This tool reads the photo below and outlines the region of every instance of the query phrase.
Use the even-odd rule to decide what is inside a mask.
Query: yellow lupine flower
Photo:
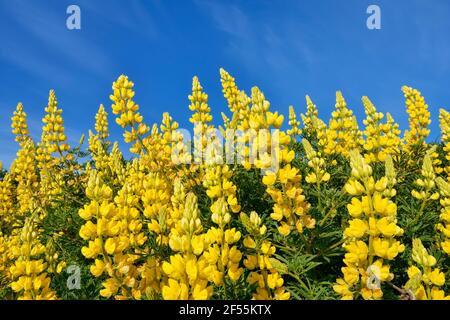
[[[224,96],[227,100],[229,109],[232,113],[232,118],[230,121],[223,113],[222,116],[224,120],[225,127],[231,129],[235,129],[239,128],[244,130],[249,128],[249,122],[250,110],[249,106],[250,102],[250,98],[242,91],[236,86],[235,80],[228,72],[221,68],[220,73],[222,87],[222,91]]]
[[[450,182],[450,112],[447,111],[443,109],[439,109],[439,120],[441,131],[441,139],[444,145],[443,147],[445,155],[446,167],[445,165],[444,170],[447,176],[447,178]]]
[[[16,192],[17,200],[19,206],[18,211],[19,215],[23,215],[28,212],[30,212],[37,208],[39,184],[37,172],[36,149],[33,141],[30,139],[25,141],[17,154],[17,158],[13,163],[11,167],[11,171],[17,184]]]
[[[363,96],[362,100],[365,110],[366,118],[363,122],[365,126],[364,134],[366,138],[364,142],[363,147],[366,152],[364,156],[368,163],[375,162],[384,162],[388,154],[394,154],[400,143],[399,131],[391,116],[388,114],[386,123],[381,123],[381,120],[385,117],[383,113],[377,111],[375,107],[368,97]]]
[[[253,293],[253,299],[278,299],[282,300],[289,299],[290,295],[285,289],[283,279],[271,261],[275,260],[278,265],[282,263],[272,257],[276,251],[275,247],[269,240],[262,240],[267,229],[262,225],[262,221],[259,215],[253,211],[249,216],[244,213],[240,213],[241,220],[249,235],[244,240],[244,246],[249,249],[244,261],[244,266],[251,271],[247,279],[248,284],[257,284],[256,292]]]
[[[208,285],[208,281],[214,270],[208,262],[208,257],[202,250],[208,246],[206,235],[202,233],[202,226],[199,217],[199,212],[197,202],[197,197],[192,193],[187,193],[183,214],[181,219],[177,224],[170,236],[171,243],[178,242],[186,242],[188,246],[172,247],[180,252],[170,257],[170,262],[163,262],[163,270],[169,277],[169,284],[162,287],[163,299],[208,299],[212,294],[212,287]],[[177,295],[175,290],[181,291],[183,295]]]
[[[296,114],[293,106],[289,106],[289,120],[288,124],[292,127],[291,128],[287,130],[287,134],[291,136],[295,142],[296,138],[294,138],[302,133],[302,131],[300,128],[300,121],[297,120],[297,116]]]
[[[332,112],[332,117],[326,132],[327,138],[327,144],[325,148],[325,154],[329,155],[334,153],[338,154],[347,155],[349,150],[359,147],[362,143],[362,134],[359,130],[356,118],[351,110],[347,108],[346,102],[341,92],[339,90],[336,94],[336,110]]]
[[[364,299],[380,299],[383,293],[379,284],[383,281],[389,281],[394,277],[389,271],[389,267],[384,260],[393,260],[397,255],[405,250],[404,245],[394,239],[395,236],[403,235],[403,230],[396,223],[396,206],[386,195],[386,191],[389,185],[389,196],[395,182],[395,176],[391,156],[386,155],[385,176],[376,182],[372,175],[372,168],[358,151],[354,149],[349,152],[352,175],[344,188],[353,198],[346,208],[353,219],[348,220],[348,226],[344,231],[344,247],[347,252],[343,260],[345,265],[342,269],[343,277],[336,280],[336,284],[333,288],[344,299],[353,299],[360,295]],[[378,285],[374,286],[368,282],[373,278],[377,279]],[[366,273],[370,271],[371,277]]]
[[[12,118],[11,119],[12,123],[11,126],[13,130],[12,131],[12,132],[15,136],[15,141],[19,143],[21,145],[27,141],[29,139],[30,139],[28,126],[27,123],[27,116],[23,108],[23,104],[19,102],[16,107],[16,109]]]
[[[307,94],[306,97],[307,110],[305,114],[301,114],[301,116],[304,127],[302,131],[306,136],[306,138],[311,139],[318,140],[319,151],[322,152],[327,142],[326,137],[326,125],[318,116],[318,111],[316,106]]]
[[[390,114],[381,115],[367,97],[362,97],[366,115],[363,141],[355,117],[339,91],[336,96],[336,107],[328,126],[319,118],[317,108],[307,95],[307,113],[301,115],[304,126],[302,130],[293,107],[289,108],[289,130],[280,130],[286,116],[270,108],[270,103],[258,87],[252,87],[251,97],[238,88],[233,77],[221,68],[222,87],[231,115],[222,114],[224,128],[213,125],[208,98],[197,77],[193,78],[190,100],[191,121],[199,124],[193,133],[202,133],[197,154],[191,155],[183,135],[178,131],[179,125],[167,112],[163,114],[161,122],[149,127],[145,125],[134,97],[134,83],[122,74],[113,84],[112,109],[118,124],[125,129],[124,136],[135,156],[129,160],[121,153],[118,143],[109,143],[107,112],[101,104],[96,115],[94,130],[89,132],[88,160],[82,164],[74,158],[83,156],[83,150],[69,148],[62,117],[54,91],[50,91],[40,143],[36,143],[30,138],[23,105],[19,102],[12,118],[12,130],[20,149],[8,172],[0,170],[0,287],[9,287],[17,299],[55,299],[51,274],[62,272],[65,266],[55,245],[57,239],[68,240],[66,232],[47,228],[54,218],[44,219],[48,213],[56,214],[68,204],[76,202],[81,224],[78,235],[83,243],[80,254],[90,261],[88,266],[92,276],[102,279],[101,297],[119,299],[200,299],[221,298],[241,286],[243,275],[249,287],[247,292],[255,299],[289,299],[295,271],[274,257],[285,256],[287,248],[303,251],[303,245],[314,246],[318,235],[312,230],[317,222],[310,216],[310,204],[340,212],[346,209],[349,215],[343,219],[343,263],[340,276],[332,287],[342,299],[382,299],[385,283],[394,280],[389,261],[399,258],[406,246],[397,239],[405,232],[397,223],[397,207],[414,197],[420,204],[419,214],[440,204],[439,222],[436,226],[436,249],[450,255],[450,183],[450,116],[448,110],[440,109],[441,144],[430,146],[424,142],[429,134],[430,113],[418,90],[403,87],[411,126],[404,136],[405,145],[399,153],[400,130]],[[413,239],[407,283],[403,287],[417,299],[450,299],[444,292],[445,274],[439,267],[442,262],[431,255],[418,239]],[[261,185],[248,184],[252,188],[265,187],[266,195],[260,200],[273,202],[272,209],[260,216],[256,212],[236,214],[254,201],[241,191],[239,182],[262,172]],[[243,161],[238,164],[224,164],[220,141],[226,135],[223,128],[243,131],[243,135],[226,137],[233,147],[242,146]],[[403,182],[424,155],[423,165],[410,197],[402,191],[396,200],[396,181]],[[347,179],[342,191],[350,195],[348,203],[343,204],[341,194],[316,204],[315,194],[333,192],[343,178]],[[72,216],[64,214],[55,220],[70,229]],[[303,137],[302,146],[294,141],[300,133]],[[347,168],[350,159],[350,177],[343,177]],[[196,194],[207,196],[197,203]],[[401,173],[397,179],[394,161]],[[384,177],[380,172],[384,162]]]
[[[386,240],[379,238],[375,238],[373,241],[373,249],[376,256],[389,260],[390,260],[394,259],[399,253],[403,252],[405,248],[403,244],[402,243],[401,245],[399,241],[394,241]]]
[[[450,183],[446,181],[441,177],[436,178],[436,183],[439,189],[441,196],[440,203],[441,207],[440,222],[437,226],[437,230],[441,232],[442,238],[440,245],[442,249],[446,254],[450,255],[450,194]]]
[[[321,157],[321,154],[315,151],[307,139],[303,138],[302,141],[303,147],[305,151],[308,161],[308,166],[314,171],[305,177],[306,182],[314,184],[315,183],[318,190],[320,189],[320,183],[329,181],[331,177],[329,173],[325,171],[325,159]]]
[[[61,115],[62,113],[62,109],[59,109],[56,97],[54,90],[51,90],[49,94],[48,104],[46,108],[45,107],[46,114],[42,120],[44,125],[42,129],[43,131],[41,142],[41,147],[44,148],[44,146],[48,148],[48,152],[51,154],[55,152],[59,152],[61,153],[70,149],[70,147],[67,143],[67,138],[65,134],[64,123]]]
[[[419,266],[412,265],[407,272],[409,280],[404,287],[413,291],[416,299],[421,300],[449,300],[450,296],[445,296],[444,291],[440,289],[445,283],[445,274],[438,268],[431,268],[436,265],[436,259],[431,255],[428,252],[422,243],[420,239],[413,239],[412,257],[413,261]]]
[[[109,136],[108,125],[108,121],[107,117],[108,115],[104,108],[103,104],[100,104],[100,106],[95,117],[95,129],[99,138],[102,139],[107,139]]]
[[[344,236],[349,237],[355,238],[359,238],[363,237],[366,232],[367,232],[368,228],[367,222],[364,221],[359,219],[353,219],[349,221],[349,227],[345,229],[344,234]]]
[[[113,93],[110,98],[113,103],[112,106],[113,113],[117,115],[116,122],[123,128],[130,127],[130,131],[125,131],[124,136],[125,142],[130,143],[134,145],[130,148],[130,152],[138,154],[142,151],[144,147],[142,142],[143,136],[149,132],[150,128],[143,123],[143,118],[138,111],[139,107],[133,100],[135,93],[133,90],[134,84],[133,82],[129,80],[127,76],[121,75],[112,85]]]
[[[15,214],[14,205],[14,199],[13,197],[14,187],[12,183],[13,181],[10,174],[7,173],[0,182],[0,219],[2,222],[0,225],[4,224],[9,224],[14,222],[14,212]]]
[[[407,86],[403,86],[402,88],[406,101],[406,108],[409,115],[409,130],[405,132],[405,140],[406,144],[405,147],[408,151],[412,145],[419,143],[424,143],[424,139],[429,135],[430,131],[427,127],[431,122],[430,118],[430,114],[428,110],[428,106],[425,102],[420,92],[417,90]]]
[[[28,217],[25,221],[24,225],[17,237],[16,245],[10,249],[13,254],[13,262],[9,269],[11,276],[11,281],[10,286],[13,291],[19,294],[18,299],[51,300],[57,299],[56,293],[50,287],[51,280],[47,272],[48,266],[42,258],[46,250],[46,246],[42,245],[39,239],[40,232],[37,225],[38,220],[34,217]]]

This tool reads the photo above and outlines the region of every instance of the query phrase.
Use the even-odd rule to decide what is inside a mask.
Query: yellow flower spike
[[[439,191],[437,193],[435,179],[436,181],[436,175],[435,171],[433,167],[432,156],[435,147],[428,150],[424,157],[421,172],[421,178],[416,179],[415,184],[417,187],[411,191],[411,195],[416,199],[420,200],[421,204],[420,208],[416,216],[416,220],[420,218],[427,205],[430,201],[434,201],[438,200],[439,196]]]
[[[301,116],[304,127],[303,131],[307,138],[318,139],[319,150],[322,152],[327,143],[326,129],[326,125],[322,120],[318,118],[318,111],[316,106],[312,101],[308,95],[306,95],[307,110],[305,114],[301,114]]]
[[[366,118],[363,122],[365,126],[364,134],[366,138],[364,142],[363,147],[366,152],[364,156],[368,163],[375,162],[383,162],[386,158],[386,156],[397,152],[400,141],[398,126],[389,114],[387,114],[387,119],[385,123],[380,122],[384,118],[384,114],[377,111],[375,107],[368,97],[363,97],[362,100],[365,110]]]
[[[321,182],[327,182],[330,178],[330,174],[325,171],[325,161],[313,148],[307,139],[303,138],[302,141],[303,147],[305,151],[308,160],[308,165],[313,171],[306,176],[305,180],[309,183],[316,184],[317,189],[320,189]]]
[[[295,137],[299,135],[301,135],[302,131],[300,128],[300,121],[297,120],[297,116],[296,114],[293,106],[289,106],[289,124],[291,128],[288,131],[287,129],[287,134],[291,136],[294,140],[296,139]]]
[[[80,235],[84,238],[90,238],[88,246],[82,248],[82,254],[89,259],[96,259],[90,269],[91,273],[97,277],[105,273],[108,277],[103,283],[104,289],[99,293],[105,297],[114,297],[115,299],[138,298],[142,296],[138,289],[139,284],[137,280],[139,272],[138,267],[133,263],[136,259],[133,253],[133,249],[143,245],[147,241],[142,229],[142,224],[139,220],[139,211],[132,207],[136,202],[137,198],[129,184],[123,185],[114,199],[114,203],[109,202],[112,198],[112,190],[105,185],[101,173],[92,170],[86,192],[91,200],[90,204],[81,209],[79,213],[86,221],[85,225],[80,228]]]
[[[30,139],[25,141],[17,154],[17,158],[13,163],[11,167],[11,171],[15,181],[17,183],[16,194],[18,205],[18,215],[23,215],[26,213],[36,209],[39,201],[38,196],[39,184],[37,172],[37,168],[36,149],[33,141]]]
[[[379,282],[392,280],[393,276],[389,271],[389,266],[386,262],[393,259],[406,248],[398,241],[394,237],[402,235],[403,231],[396,223],[397,206],[389,199],[394,195],[395,173],[391,156],[387,155],[385,159],[386,163],[386,174],[376,182],[372,175],[372,168],[358,150],[352,149],[349,153],[351,169],[351,176],[343,189],[352,196],[351,202],[347,206],[348,213],[353,219],[349,220],[348,226],[344,231],[344,247],[347,252],[344,257],[343,278],[338,278],[333,288],[344,299],[354,298],[355,294],[359,293],[364,299],[380,299],[384,292],[379,288],[372,288],[367,285],[370,274]]]
[[[126,143],[133,143],[133,147],[129,151],[139,154],[144,148],[143,141],[145,136],[151,129],[143,123],[143,117],[138,113],[139,107],[132,99],[135,93],[133,92],[134,83],[128,80],[128,76],[122,75],[113,83],[113,95],[110,96],[111,101],[113,102],[112,107],[113,113],[117,115],[116,122],[124,129],[129,127],[131,131],[125,131],[124,135]]]
[[[224,279],[227,278],[233,281],[238,281],[241,274],[239,267],[239,263],[242,255],[233,244],[240,239],[241,234],[234,229],[229,229],[229,224],[232,219],[231,213],[236,213],[241,210],[236,197],[236,188],[230,180],[232,178],[233,172],[229,169],[228,165],[210,165],[206,167],[206,174],[202,185],[207,189],[206,193],[213,202],[210,208],[212,213],[211,219],[218,227],[216,230],[217,234],[211,242],[210,247],[214,248],[218,255],[222,256],[222,260],[215,261],[213,268],[215,268],[213,278],[216,285],[221,286],[225,284]]]
[[[56,97],[54,90],[51,90],[49,94],[48,104],[46,108],[45,107],[46,114],[42,120],[44,125],[42,129],[43,133],[42,134],[41,142],[38,146],[42,149],[47,149],[47,151],[40,151],[43,153],[48,152],[50,156],[55,152],[58,152],[62,158],[59,160],[64,160],[63,152],[67,151],[71,148],[67,143],[67,139],[64,132],[63,120],[61,115],[62,113],[62,109],[59,109]]]
[[[362,144],[362,133],[359,131],[355,116],[351,110],[347,108],[346,102],[341,92],[339,90],[336,94],[336,110],[332,112],[332,117],[329,124],[329,128],[326,130],[327,142],[324,152],[328,155],[335,153],[345,155],[347,155],[349,150],[357,148]]]
[[[10,275],[10,286],[12,290],[18,294],[18,300],[26,299],[41,300],[41,299],[52,300],[57,299],[56,293],[50,289],[50,283],[51,281],[49,272],[56,272],[56,270],[49,271],[50,269],[47,264],[40,257],[45,254],[46,247],[41,244],[39,240],[39,235],[41,231],[38,226],[38,220],[33,217],[27,217],[24,222],[23,228],[20,230],[20,234],[12,245],[17,247],[17,251],[12,248],[11,265],[9,269]],[[56,257],[54,254],[51,254],[52,259]],[[47,248],[53,251],[53,249]]]
[[[253,299],[282,299],[289,298],[289,293],[285,292],[282,279],[274,265],[282,265],[282,263],[272,257],[275,253],[276,249],[269,240],[262,240],[266,230],[265,225],[261,226],[262,222],[260,217],[256,212],[251,212],[249,217],[245,213],[241,213],[241,220],[249,234],[244,238],[243,243],[246,248],[248,248],[248,253],[244,260],[244,266],[249,270],[253,270],[247,279],[248,284],[257,284],[256,292],[253,293]],[[267,283],[276,286],[272,288],[267,288]],[[275,293],[271,290],[276,288]]]
[[[182,215],[179,220],[171,231],[169,243],[171,248],[179,253],[175,254],[170,257],[170,262],[164,262],[162,266],[164,272],[169,278],[169,284],[162,287],[163,299],[208,299],[212,294],[212,290],[207,281],[214,278],[219,283],[215,270],[211,267],[211,263],[217,260],[217,256],[213,256],[214,252],[210,249],[206,250],[209,245],[205,240],[215,238],[210,232],[206,234],[202,234],[202,226],[199,217],[199,211],[197,203],[197,197],[191,192],[186,195],[185,204],[178,204],[183,206]],[[176,189],[176,193],[172,198],[172,203],[177,204],[176,197],[183,194],[183,189],[178,180]],[[174,295],[174,289],[181,291],[181,295]]]
[[[104,108],[105,107],[101,104],[95,117],[96,122],[95,123],[95,129],[100,139],[106,139],[109,137],[108,126],[108,122],[107,117],[108,115]]]
[[[22,145],[29,139],[30,139],[28,126],[27,123],[27,116],[25,112],[24,111],[23,104],[19,102],[16,107],[16,109],[12,118],[11,117],[12,125],[11,123],[12,131],[12,132],[15,136],[15,141]]]
[[[249,106],[250,100],[244,92],[239,90],[235,82],[235,80],[228,72],[221,68],[220,70],[221,82],[224,96],[227,100],[229,109],[232,113],[232,117],[231,121],[226,117],[224,118],[225,128],[236,129],[240,126],[243,130],[248,129],[248,119],[250,115],[250,110]]]
[[[207,103],[208,101],[208,95],[202,91],[203,89],[197,77],[195,76],[192,82],[192,93],[189,97],[190,102],[189,109],[195,112],[190,119],[190,122],[197,124],[202,126],[201,130],[206,130],[208,127],[208,123],[212,121],[212,117],[210,114],[210,108]]]
[[[444,171],[447,176],[447,180],[450,181],[450,112],[447,111],[443,109],[439,109],[439,121],[441,132],[441,139],[444,145],[443,148],[444,153],[446,162],[447,165],[444,167]]]
[[[442,222],[437,227],[438,231],[440,231],[441,235],[441,240],[440,244],[442,249],[446,254],[450,254],[450,232],[446,231],[450,229],[450,183],[445,180],[441,177],[436,177],[436,183],[439,189],[441,196],[440,202],[441,208],[440,221]]]
[[[445,297],[445,293],[439,288],[445,284],[445,274],[437,268],[431,269],[436,263],[436,259],[431,255],[428,252],[422,243],[420,239],[413,239],[413,245],[411,257],[418,266],[412,265],[407,272],[409,280],[405,285],[405,288],[413,290],[417,299],[426,300],[435,300],[450,299],[450,297]]]
[[[309,226],[313,226],[315,222],[308,214],[309,206],[302,194],[303,190],[301,186],[301,176],[299,170],[291,165],[295,157],[295,153],[288,145],[291,137],[282,131],[278,131],[271,137],[267,134],[266,138],[272,143],[274,142],[268,138],[273,138],[278,142],[279,148],[273,155],[266,152],[255,161],[255,166],[260,169],[265,169],[262,181],[266,187],[266,191],[271,197],[274,202],[273,211],[270,216],[279,223],[278,228],[280,234],[287,236],[294,228],[299,232],[302,232],[302,220],[310,220]],[[263,129],[278,128],[282,124],[283,117],[275,113],[269,112],[270,103],[265,98],[263,94],[257,87],[252,88],[252,102],[251,117],[255,121],[251,121],[250,126],[255,129]],[[273,161],[278,161],[280,168],[277,173],[267,168],[273,165]],[[264,137],[262,141],[267,142]]]

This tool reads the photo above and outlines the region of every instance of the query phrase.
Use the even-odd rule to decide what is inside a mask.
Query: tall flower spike
[[[392,154],[399,142],[399,138],[392,132],[393,128],[392,117],[388,117],[387,121],[384,125],[381,121],[384,117],[383,113],[377,111],[375,107],[368,97],[363,96],[362,100],[365,110],[366,118],[363,122],[365,126],[364,134],[366,137],[363,147],[366,152],[365,157],[367,162],[383,162],[388,154]]]
[[[202,87],[197,76],[194,76],[192,83],[192,93],[189,97],[190,104],[189,109],[194,112],[190,119],[191,124],[192,123],[201,125],[203,130],[206,130],[208,127],[210,122],[212,121],[211,110],[208,104],[208,95],[204,92]]]
[[[399,128],[399,124],[395,122],[393,118],[389,112],[387,112],[386,115],[386,122],[383,126],[385,134],[385,136],[387,140],[385,150],[386,148],[386,153],[393,155],[396,155],[399,151],[399,147],[401,143],[401,139],[400,137],[401,131]]]
[[[25,221],[24,225],[19,236],[18,242],[16,248],[11,248],[15,260],[13,264],[10,268],[10,271],[13,281],[10,286],[13,291],[19,293],[19,300],[53,300],[57,298],[55,293],[50,287],[51,280],[47,273],[47,265],[42,259],[46,250],[45,246],[40,243],[39,238],[39,231],[36,222],[33,217],[28,217]]]
[[[440,220],[441,221],[437,226],[437,230],[439,230],[443,239],[440,243],[442,250],[448,255],[450,255],[450,184],[441,177],[436,178],[436,183],[439,188],[441,196],[440,203],[442,207],[441,209]]]
[[[406,101],[406,108],[409,115],[409,130],[405,131],[405,140],[406,144],[405,147],[408,151],[412,145],[419,143],[424,143],[424,141],[428,136],[430,132],[428,126],[431,122],[430,117],[430,113],[428,110],[428,106],[420,92],[417,90],[407,86],[403,86],[402,88]]]
[[[12,182],[11,175],[7,173],[0,181],[0,231],[3,224],[9,224],[14,222],[14,215],[15,211],[14,209],[13,186]]]
[[[78,215],[87,222],[80,228],[79,236],[88,242],[87,246],[82,247],[81,251],[84,257],[95,260],[89,269],[92,275],[99,277],[103,274],[107,274],[108,278],[102,283],[103,288],[100,292],[100,296],[108,298],[113,296],[117,299],[132,298],[139,299],[141,294],[137,287],[138,272],[135,262],[137,258],[133,249],[142,247],[147,237],[143,234],[140,213],[134,206],[139,201],[129,183],[125,183],[114,199],[114,203],[110,202],[113,196],[113,190],[104,183],[100,173],[92,169],[86,190],[86,194],[91,201],[78,211]]]
[[[447,111],[443,109],[440,109],[439,119],[440,123],[441,133],[441,139],[444,146],[443,148],[444,150],[446,165],[444,169],[447,176],[448,181],[450,181],[450,112]]]
[[[235,82],[235,80],[228,72],[221,68],[220,72],[222,87],[222,91],[224,96],[227,100],[229,109],[232,113],[232,118],[230,122],[224,124],[231,129],[237,129],[238,126],[242,125],[246,126],[248,117],[250,113],[250,109],[249,106],[250,102],[250,98],[242,91],[240,91]]]
[[[304,131],[308,134],[308,136],[316,134],[318,129],[315,123],[319,119],[318,116],[318,111],[316,106],[308,95],[306,95],[307,110],[306,114],[301,114],[301,116],[303,123],[304,127]]]
[[[389,260],[393,260],[398,254],[404,251],[406,247],[394,238],[402,235],[403,231],[396,223],[397,206],[390,199],[391,192],[387,195],[385,194],[389,184],[393,185],[391,164],[387,163],[386,175],[376,182],[372,175],[372,168],[356,150],[350,150],[351,177],[344,187],[345,191],[354,197],[347,206],[348,213],[351,217],[344,232],[344,247],[346,251],[344,258],[345,266],[341,268],[344,277],[337,279],[333,289],[344,299],[353,299],[361,295],[365,300],[381,299],[382,295],[381,282],[392,280],[394,276],[390,271]]]
[[[241,233],[234,228],[229,227],[232,217],[231,213],[237,213],[241,210],[236,197],[236,187],[231,180],[232,176],[232,172],[226,164],[224,165],[212,165],[207,167],[203,184],[206,189],[207,196],[211,199],[212,203],[210,207],[211,213],[211,219],[218,227],[211,227],[207,234],[210,246],[205,255],[209,263],[214,266],[214,270],[211,275],[211,280],[218,286],[224,285],[224,278],[228,278],[233,282],[238,281],[244,270],[238,266],[242,255],[235,244],[240,240]]]
[[[177,231],[171,234],[169,245],[177,253],[171,256],[169,262],[164,262],[162,266],[164,272],[168,277],[168,283],[162,287],[162,295],[165,300],[185,300],[189,299],[200,300],[208,299],[212,294],[212,286],[208,285],[211,269],[203,253],[205,249],[209,247],[209,243],[205,241],[205,234],[202,234],[203,227],[200,220],[197,198],[193,193],[188,193],[185,203],[182,217],[176,228]]]
[[[28,126],[27,123],[27,116],[23,109],[23,105],[19,102],[16,107],[16,109],[12,118],[11,117],[12,123],[12,133],[15,134],[15,141],[22,145],[29,139],[30,139]]]
[[[431,156],[432,152],[427,152],[423,159],[423,163],[421,171],[421,178],[419,178],[414,182],[417,188],[412,190],[411,194],[415,198],[422,201],[422,205],[419,214],[424,210],[427,202],[431,200],[436,200],[439,198],[439,194],[436,189],[435,183],[436,175],[434,170]]]
[[[434,256],[430,255],[422,243],[420,239],[413,239],[413,245],[411,257],[415,264],[408,268],[407,272],[409,280],[405,285],[405,289],[412,291],[415,300],[450,300],[450,296],[445,296],[445,292],[441,288],[445,283],[445,274],[438,268],[433,268],[436,264],[436,260]]]
[[[106,139],[109,137],[108,126],[108,121],[107,117],[108,115],[104,108],[103,104],[100,104],[100,106],[96,115],[95,116],[95,129],[99,138],[102,140]]]
[[[50,154],[57,152],[61,153],[70,149],[70,147],[67,143],[67,138],[64,132],[64,123],[61,115],[62,113],[62,109],[59,109],[56,97],[54,90],[51,90],[49,94],[48,104],[45,110],[46,114],[42,120],[44,124],[43,129],[42,139],[41,143],[49,145],[48,146]]]
[[[311,145],[308,140],[304,138],[302,141],[303,146],[305,151],[306,157],[308,160],[308,166],[313,170],[305,178],[306,183],[315,184],[319,190],[321,182],[326,182],[330,180],[330,175],[325,169],[325,160],[321,157],[320,153],[316,152]]]
[[[11,169],[17,185],[16,193],[19,206],[18,212],[22,215],[36,208],[37,193],[39,185],[37,174],[35,147],[33,141],[29,139],[17,153],[17,158],[13,163]]]
[[[204,157],[205,147],[206,149],[207,140],[205,136],[209,128],[213,128],[210,124],[212,117],[210,113],[211,110],[208,104],[208,95],[204,92],[202,87],[197,77],[195,76],[192,82],[192,94],[188,96],[190,103],[189,108],[193,113],[189,121],[194,124],[194,136],[195,134],[194,143],[194,163],[201,163]]]
[[[295,142],[297,136],[300,135],[301,135],[302,131],[300,128],[300,121],[297,120],[297,116],[296,114],[293,106],[289,106],[289,122],[288,122],[291,127],[291,128],[287,130],[287,134],[291,136]]]
[[[329,127],[327,130],[327,145],[325,149],[325,154],[331,154],[335,153],[344,155],[348,155],[348,151],[355,148],[359,148],[362,143],[362,135],[358,128],[356,118],[351,110],[347,108],[346,102],[341,92],[337,90],[336,95],[336,110],[332,112],[332,117],[330,121]]]
[[[261,217],[256,212],[252,211],[249,216],[244,213],[240,214],[241,220],[248,234],[243,241],[243,245],[248,250],[244,262],[244,266],[251,271],[246,281],[251,285],[257,284],[256,290],[251,297],[256,300],[287,300],[291,297],[284,286],[284,281],[276,266],[284,265],[274,257],[277,248],[265,237],[268,228],[263,224]]]
[[[125,142],[133,144],[129,151],[135,154],[139,154],[144,150],[143,139],[146,134],[150,131],[149,127],[143,123],[143,116],[138,112],[139,107],[133,100],[135,93],[133,89],[134,83],[128,79],[126,75],[122,75],[112,84],[113,94],[109,96],[113,103],[112,106],[113,113],[117,115],[116,122],[118,124],[123,128],[130,128],[130,131],[125,131],[124,136]]]

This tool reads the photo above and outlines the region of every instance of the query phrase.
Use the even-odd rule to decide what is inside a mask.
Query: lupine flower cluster
[[[363,97],[360,109],[365,111],[365,119],[358,119],[339,90],[336,94],[336,104],[328,122],[320,118],[319,109],[307,95],[305,108],[289,106],[287,117],[274,109],[260,87],[242,90],[232,75],[221,68],[220,81],[228,112],[222,112],[222,119],[214,119],[207,93],[197,76],[193,78],[191,92],[187,92],[186,112],[193,127],[184,129],[165,111],[160,123],[147,124],[143,116],[151,110],[139,105],[134,82],[123,74],[112,84],[111,105],[102,104],[92,116],[92,129],[80,138],[78,145],[69,145],[63,115],[54,91],[50,91],[42,122],[42,134],[38,140],[31,136],[25,106],[19,102],[11,118],[11,128],[17,144],[17,155],[9,168],[0,167],[0,299],[166,299],[173,300],[244,299],[448,299],[450,288],[448,277],[450,254],[450,112],[440,108],[441,141],[429,141],[431,117],[426,100],[418,90],[407,86],[402,87],[410,126],[403,132],[390,114],[381,112],[368,97]],[[123,132],[123,142],[110,140],[110,123],[116,123]],[[69,266],[79,268],[77,291],[67,281]],[[128,146],[126,151],[121,150],[122,143]]]

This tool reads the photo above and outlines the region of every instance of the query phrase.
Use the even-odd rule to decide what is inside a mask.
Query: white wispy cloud
[[[143,36],[148,39],[156,39],[160,33],[154,19],[152,12],[144,3],[150,3],[140,0],[118,1],[99,2],[89,1],[79,1],[81,7],[91,12],[93,16],[105,22],[110,29],[119,28],[128,30]],[[161,11],[162,7],[156,2],[152,2],[152,8],[155,10]]]
[[[66,59],[65,63],[71,64],[75,64],[86,71],[98,76],[104,76],[111,64],[111,62],[107,54],[92,41],[85,38],[82,34],[83,30],[77,31],[70,31],[65,27],[66,12],[62,10],[58,11],[54,8],[45,6],[41,3],[23,0],[16,0],[13,5],[3,5],[2,9],[15,22],[15,27],[24,31],[27,36],[21,39],[20,44],[24,48],[20,48],[17,40],[11,39],[8,41],[17,47],[13,50],[4,53],[3,56],[19,65],[39,74],[44,73],[42,69],[46,70],[50,74],[63,74],[64,67],[55,65],[54,56]],[[40,49],[28,50],[29,46],[27,42],[29,35],[40,43]],[[19,57],[14,57],[16,52],[20,52]]]
[[[275,24],[246,13],[239,5],[222,2],[215,2],[211,1],[197,0],[195,3],[212,21],[216,28],[228,35],[228,43],[225,49],[229,56],[234,58],[244,67],[248,68],[253,74],[263,74],[269,70],[276,76],[287,70],[294,68],[300,68],[298,62],[300,58],[303,62],[302,69],[314,63],[312,51],[304,37],[300,33],[298,29],[294,29],[288,22],[279,21]]]

